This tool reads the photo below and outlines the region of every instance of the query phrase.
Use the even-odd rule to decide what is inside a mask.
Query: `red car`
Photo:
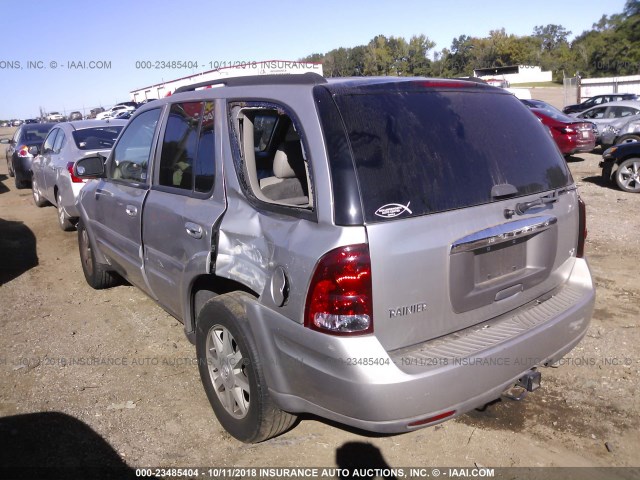
[[[596,135],[594,129],[594,125],[590,122],[582,121],[574,117],[570,117],[554,107],[544,102],[537,100],[522,100],[540,120],[544,125],[548,127],[555,141],[563,155],[568,156],[580,152],[588,152],[594,150],[596,143]]]

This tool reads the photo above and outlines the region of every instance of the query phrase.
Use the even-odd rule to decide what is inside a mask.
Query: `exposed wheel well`
[[[219,295],[235,291],[242,291],[250,294],[257,298],[260,296],[257,293],[246,286],[236,281],[210,274],[198,277],[194,282],[191,289],[191,305],[190,318],[186,320],[188,321],[187,330],[192,333],[195,329],[196,319],[198,314],[206,302],[212,298]]]

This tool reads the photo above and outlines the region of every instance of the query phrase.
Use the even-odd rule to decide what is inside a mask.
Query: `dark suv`
[[[637,94],[625,93],[611,93],[613,94],[599,95],[591,97],[579,104],[565,106],[562,111],[567,114],[581,112],[595,106],[609,102],[625,100],[637,100],[638,98]]]
[[[79,246],[85,278],[95,289],[113,285],[115,273],[126,277],[184,323],[185,334],[195,343],[202,383],[219,421],[233,436],[249,443],[264,440],[289,428],[298,413],[309,412],[359,428],[380,432],[403,432],[439,423],[492,401],[515,384],[529,391],[539,387],[540,368],[557,362],[585,335],[594,307],[594,288],[583,250],[586,231],[584,208],[566,164],[548,132],[520,101],[504,90],[469,81],[416,78],[370,78],[326,80],[315,74],[231,78],[219,81],[221,88],[187,87],[139,109],[122,132],[107,159],[88,157],[75,163],[74,175],[93,179],[79,193]]]

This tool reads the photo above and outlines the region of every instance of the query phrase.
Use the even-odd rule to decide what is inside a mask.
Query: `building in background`
[[[521,65],[509,66],[474,69],[474,76],[482,79],[495,86],[503,87],[508,87],[513,84],[548,82],[552,81],[552,71],[542,71],[541,67],[537,66]]]
[[[322,63],[289,61],[281,60],[268,60],[259,62],[243,62],[238,65],[220,68],[203,72],[169,81],[156,84],[130,91],[131,100],[139,103],[145,100],[162,98],[171,94],[178,88],[187,85],[216,80],[223,78],[256,75],[281,74],[299,74],[311,72],[323,75]]]

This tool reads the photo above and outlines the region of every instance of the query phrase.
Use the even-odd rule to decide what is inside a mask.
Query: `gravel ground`
[[[503,401],[444,424],[402,435],[371,435],[313,417],[303,417],[291,431],[259,445],[244,445],[231,438],[217,423],[199,381],[193,346],[184,338],[182,325],[134,287],[122,286],[95,292],[86,285],[79,262],[76,235],[58,229],[54,207],[36,208],[29,190],[16,190],[2,160],[0,171],[0,465],[21,466],[60,465],[109,465],[113,467],[264,466],[344,466],[348,464],[403,466],[507,467],[554,466],[639,466],[640,439],[638,405],[640,283],[638,279],[640,196],[626,193],[600,181],[597,154],[586,154],[571,158],[569,165],[587,205],[588,227],[587,251],[597,288],[596,311],[587,335],[580,345],[563,360],[561,367],[543,369],[543,387],[520,402]],[[11,131],[0,129],[0,139]]]

